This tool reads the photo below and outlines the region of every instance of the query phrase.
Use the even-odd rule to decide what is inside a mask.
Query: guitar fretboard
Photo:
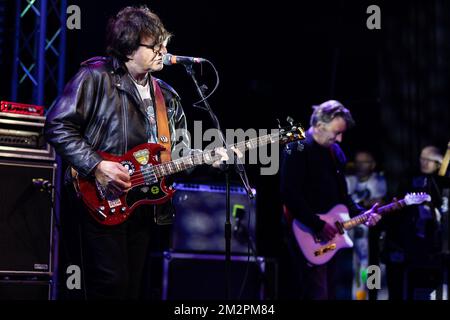
[[[353,218],[342,223],[343,228],[347,230],[351,229],[357,226],[366,222],[369,218],[369,213],[365,212],[365,213],[359,215]],[[377,214],[382,215],[395,210],[397,209],[397,207],[395,203],[390,203],[390,204],[383,206],[379,208]],[[406,205],[405,200],[402,200],[398,201],[401,207],[403,207]]]
[[[450,160],[450,141],[448,144],[448,147],[441,165],[438,175],[441,176],[445,176],[447,172]]]
[[[205,150],[205,151],[196,153],[168,162],[157,165],[153,167],[155,175],[159,178],[177,173],[208,162],[210,164],[221,159],[222,156],[214,150]],[[276,142],[280,140],[280,133],[274,133],[272,134],[266,135],[237,143],[233,145],[227,146],[227,150],[233,147],[242,152],[253,149],[258,147]]]

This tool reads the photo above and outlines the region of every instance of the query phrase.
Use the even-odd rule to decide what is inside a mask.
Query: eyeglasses
[[[140,43],[139,46],[142,46],[152,50],[157,53],[161,51],[163,47],[165,47],[164,43],[162,43],[150,45]]]

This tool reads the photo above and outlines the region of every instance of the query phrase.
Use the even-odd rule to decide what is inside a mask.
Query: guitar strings
[[[141,175],[133,175],[130,180],[131,180],[132,186],[137,186],[142,184],[146,181],[148,177],[154,175],[158,177],[185,170],[194,165],[199,165],[204,163],[205,161],[204,153],[195,155],[193,155],[176,160],[171,162],[154,165],[149,168],[145,168],[140,170]],[[274,143],[273,138],[278,137],[278,134],[273,134],[259,137],[240,142],[233,145],[234,148],[240,149],[240,147],[249,148],[256,147],[262,144]],[[216,150],[212,150],[207,153],[213,161],[219,160],[221,156],[219,157],[216,155],[211,156]],[[185,160],[189,161],[191,162],[186,164]],[[165,174],[166,171],[169,174]],[[255,146],[253,144],[256,142]]]

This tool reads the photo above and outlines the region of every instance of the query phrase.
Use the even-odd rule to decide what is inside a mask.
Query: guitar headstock
[[[295,124],[293,119],[289,116],[287,119],[290,125],[285,127],[281,127],[279,124],[279,129],[280,143],[283,144],[299,140],[301,140],[305,139],[305,133],[303,128],[300,123],[296,124]]]
[[[428,194],[423,192],[421,193],[409,193],[405,196],[404,200],[407,206],[408,205],[414,205],[421,204],[424,202],[430,202],[431,200],[431,196]]]

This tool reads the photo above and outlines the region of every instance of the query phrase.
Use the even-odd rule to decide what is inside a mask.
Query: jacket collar
[[[131,96],[136,104],[136,105],[141,106],[141,99],[138,91],[130,76],[128,75],[128,71],[124,63],[114,57],[110,57],[111,72],[114,79],[113,84],[117,89],[125,92]],[[153,75],[149,72],[148,80],[150,83],[150,93],[153,101],[155,101],[154,91],[153,84]],[[172,107],[167,106],[168,110]]]
[[[111,57],[111,63],[110,61],[111,68],[110,72],[112,76],[113,80],[113,84],[117,90],[122,91],[129,95],[132,99],[136,106],[145,114],[145,110],[142,109],[142,101],[139,93],[135,85],[132,80],[128,74],[128,71],[124,63],[114,57]],[[153,81],[151,75],[149,72],[149,81]],[[153,94],[152,97],[153,100]]]
[[[110,62],[113,72],[120,75],[121,74],[126,74],[127,72],[127,70],[125,64],[115,57],[110,57]]]
[[[119,89],[124,90],[130,92],[137,92],[137,89],[136,89],[134,84],[130,77],[127,69],[124,63],[114,57],[111,57],[111,64],[112,70],[111,74],[116,75],[115,80],[115,84]],[[150,72],[148,74],[148,81],[152,82],[152,76]]]

